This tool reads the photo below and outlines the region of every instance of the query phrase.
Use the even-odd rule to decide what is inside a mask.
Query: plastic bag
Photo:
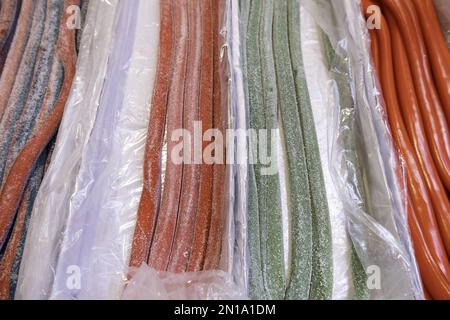
[[[352,281],[351,258],[351,246],[346,229],[346,218],[343,205],[333,181],[329,154],[329,147],[332,136],[329,136],[328,112],[329,108],[327,105],[327,87],[323,84],[331,81],[328,68],[323,56],[319,54],[322,49],[320,28],[316,25],[312,16],[303,8],[301,8],[301,22],[302,42],[305,70],[310,96],[320,150],[326,190],[332,230],[333,256],[333,300],[342,300],[351,298],[354,293]]]
[[[230,184],[235,186],[235,191],[230,194],[230,214],[233,218],[232,223],[234,227],[230,230],[231,234],[229,245],[233,249],[233,253],[230,257],[230,269],[233,273],[235,282],[246,292],[248,274],[247,259],[247,199],[247,176],[248,164],[247,141],[237,141],[233,154],[236,165],[233,166]],[[247,126],[246,97],[244,85],[244,77],[241,67],[241,45],[239,11],[239,4],[237,0],[233,0],[229,2],[227,19],[228,23],[228,50],[230,65],[231,86],[230,90],[231,118],[231,129],[238,130],[246,130]]]
[[[331,151],[331,158],[333,178],[341,196],[348,219],[348,229],[359,260],[367,276],[363,284],[368,286],[368,297],[372,299],[423,299],[421,284],[413,254],[405,212],[404,190],[400,190],[395,170],[399,165],[396,152],[383,110],[372,67],[365,20],[361,14],[359,1],[343,1],[338,3],[325,0],[314,1],[304,0],[305,7],[314,17],[328,37],[332,47],[326,54],[331,57],[330,71],[334,79],[329,84],[330,134],[332,138]]]
[[[136,269],[132,272],[132,279],[127,286],[123,294],[122,300],[241,300],[246,299],[245,293],[235,282],[231,274],[223,271],[206,271],[195,273],[178,273],[158,272],[144,264],[140,268]]]
[[[112,29],[117,6],[117,0],[90,1],[76,72],[71,94],[68,101],[51,162],[40,189],[34,207],[20,271],[16,299],[47,299],[50,295],[53,282],[54,274],[68,215],[68,205],[73,191],[75,179],[78,172],[83,150],[88,141],[94,123],[100,96],[106,74],[107,60],[109,53],[112,36]]]
[[[159,31],[158,24],[159,18],[158,1],[133,0],[120,3],[116,19],[113,44],[108,66],[108,72],[90,139],[86,146],[70,203],[67,227],[58,260],[51,298],[56,299],[119,299],[125,283],[138,204],[142,190],[144,147],[147,132],[150,102],[156,71],[157,44]],[[81,280],[79,288],[71,288],[67,286],[67,269],[79,267]]]

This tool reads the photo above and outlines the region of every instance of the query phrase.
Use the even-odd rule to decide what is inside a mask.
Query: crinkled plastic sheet
[[[351,298],[353,294],[352,274],[351,265],[351,246],[346,229],[346,218],[344,210],[344,206],[333,182],[330,162],[329,151],[330,142],[328,121],[329,123],[327,100],[327,92],[325,84],[331,81],[328,69],[323,57],[320,53],[322,49],[320,29],[316,24],[312,16],[303,8],[301,8],[301,31],[303,55],[305,70],[314,118],[320,152],[332,229],[333,257],[333,292],[332,296],[333,300],[342,300]]]
[[[132,278],[125,290],[123,296],[123,300],[238,300],[247,299],[241,288],[235,282],[231,274],[224,271],[207,271],[196,273],[184,273],[176,274],[164,272],[157,272],[144,264],[140,268],[132,270]]]
[[[248,158],[246,141],[236,141],[234,152],[234,158],[236,163],[233,167],[233,174],[231,182],[235,187],[235,191],[232,195],[233,197],[229,202],[234,204],[231,207],[230,215],[233,214],[234,220],[234,234],[235,241],[229,244],[234,247],[234,258],[231,265],[235,281],[247,292],[247,280],[248,276],[247,255],[247,242],[246,238],[247,230],[247,168]],[[237,0],[232,0],[229,2],[228,15],[228,28],[230,31],[228,34],[230,68],[230,72],[232,81],[230,93],[231,115],[231,120],[232,129],[239,130],[247,130],[247,119],[244,82],[244,77],[241,68],[241,45],[239,11],[239,4]]]
[[[349,86],[350,97],[343,97],[346,93],[339,90],[342,83],[332,80],[328,86],[328,99],[330,119],[330,127],[331,172],[342,201],[348,218],[348,230],[358,256],[366,272],[372,270],[371,275],[377,277],[379,271],[380,287],[369,288],[369,299],[423,299],[421,284],[411,244],[405,208],[405,190],[401,190],[395,171],[400,165],[383,109],[381,97],[374,75],[370,55],[368,35],[365,22],[361,14],[360,1],[345,0],[341,1],[319,0],[304,0],[303,4],[327,35],[336,54],[331,66],[331,72],[339,75],[339,79],[345,79],[345,86]],[[352,106],[340,104],[350,98]],[[348,140],[354,140],[354,144],[348,145]],[[350,155],[355,155],[356,161],[352,161]],[[360,174],[362,184],[357,180]]]
[[[113,44],[109,60],[107,77],[103,89],[93,130],[86,146],[71,198],[67,224],[57,265],[51,299],[120,299],[127,275],[129,258],[143,182],[143,162],[151,98],[156,71],[157,46],[159,31],[159,0],[130,0],[120,2],[116,18]],[[81,269],[80,286],[73,288],[67,285],[67,271],[74,267]]]

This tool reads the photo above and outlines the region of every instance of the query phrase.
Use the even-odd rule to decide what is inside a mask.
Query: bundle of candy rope
[[[388,0],[386,1],[363,1],[363,9],[366,13],[375,6],[382,9],[380,28],[371,30],[373,59],[376,71],[379,78],[390,125],[401,155],[405,162],[408,196],[408,217],[413,237],[416,254],[427,297],[437,299],[450,299],[449,262],[448,258],[450,242],[450,202],[448,197],[450,168],[449,155],[450,145],[449,118],[450,54],[440,29],[437,17],[432,1],[414,1]]]

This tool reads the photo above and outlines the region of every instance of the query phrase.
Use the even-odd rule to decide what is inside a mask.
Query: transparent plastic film
[[[150,102],[156,69],[157,48],[151,43],[158,42],[159,28],[159,16],[158,1],[133,0],[119,3],[119,12],[116,18],[113,42],[108,64],[108,71],[95,120],[95,124],[88,143],[85,148],[69,207],[69,217],[56,270],[51,299],[119,299],[125,284],[138,203],[142,191],[144,148],[150,109]],[[67,288],[67,269],[75,270],[79,267],[81,282],[79,288]]]
[[[234,142],[233,156],[234,164],[230,184],[235,186],[234,193],[230,193],[230,217],[233,217],[233,227],[231,231],[229,246],[234,252],[230,256],[230,266],[235,282],[247,293],[248,272],[247,253],[247,211],[248,175],[248,142],[240,139]],[[228,2],[228,12],[227,16],[228,26],[228,51],[230,70],[230,116],[230,128],[234,130],[242,132],[247,129],[247,105],[244,78],[244,73],[242,69],[243,62],[243,56],[242,51],[244,47],[242,33],[242,26],[240,17],[241,9],[238,0],[233,0]]]
[[[133,271],[132,279],[128,284],[123,295],[123,300],[242,300],[246,299],[246,295],[239,286],[237,286],[230,273],[218,270],[214,271],[207,271],[195,273],[182,273],[178,274],[163,272],[158,272],[143,264],[140,268]]]
[[[351,260],[353,284],[356,298],[387,299],[420,299],[424,297],[412,249],[406,213],[406,190],[404,190],[404,174],[398,175],[397,172],[402,170],[382,105],[381,98],[372,67],[366,23],[361,13],[359,1],[343,1],[338,4],[332,1],[312,1],[306,0],[302,2],[324,32],[322,39],[323,55],[328,64],[331,79],[327,86],[327,96],[329,112],[329,133],[330,169],[347,217],[347,229],[353,244],[353,251]]]
[[[332,230],[333,262],[334,271],[333,280],[333,290],[332,299],[337,300],[351,299],[354,293],[352,281],[351,254],[352,250],[351,243],[346,230],[346,226],[347,218],[345,214],[343,202],[340,199],[338,191],[333,182],[331,168],[329,153],[329,147],[332,137],[329,133],[329,126],[327,88],[323,84],[331,81],[327,64],[324,56],[318,53],[322,52],[321,31],[308,11],[301,7],[301,23],[302,43],[305,71],[309,91],[320,150],[323,171]]]

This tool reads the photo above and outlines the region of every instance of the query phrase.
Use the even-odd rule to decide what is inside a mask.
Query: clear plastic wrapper
[[[321,37],[321,31],[314,21],[313,17],[303,8],[301,8],[301,26],[303,55],[305,70],[312,107],[319,145],[323,170],[332,230],[333,256],[333,292],[332,296],[333,300],[342,300],[351,298],[354,293],[352,281],[351,258],[351,244],[346,229],[346,216],[344,210],[344,206],[340,198],[337,190],[333,182],[329,152],[330,141],[328,121],[330,120],[328,116],[327,95],[327,87],[322,84],[331,82],[331,80],[324,56],[319,54],[322,50]]]
[[[138,204],[142,190],[144,152],[150,109],[150,103],[156,71],[157,48],[153,43],[158,43],[159,1],[130,0],[119,3],[118,14],[116,18],[113,43],[108,66],[108,72],[90,139],[86,146],[70,203],[67,226],[58,260],[51,298],[56,299],[119,299],[125,284]],[[67,270],[74,267],[80,268],[80,288],[67,286]]]
[[[72,88],[72,92],[67,103],[51,163],[45,176],[35,203],[25,246],[16,295],[16,299],[47,299],[50,295],[57,261],[67,220],[69,202],[73,191],[75,179],[78,173],[83,150],[87,143],[94,123],[101,92],[106,74],[107,64],[112,36],[112,29],[118,2],[114,0],[102,1],[91,1],[81,44],[77,66],[77,71]]]
[[[303,4],[324,31],[332,48],[326,54],[331,57],[330,72],[334,79],[328,83],[328,100],[330,117],[330,159],[332,175],[344,206],[348,221],[348,230],[358,258],[367,276],[367,298],[376,299],[423,299],[421,284],[411,244],[405,208],[405,190],[401,190],[395,170],[400,166],[381,102],[381,97],[373,72],[366,23],[362,16],[359,1],[346,1],[338,2],[323,0],[316,1],[304,0]]]
[[[229,245],[233,250],[232,259],[230,265],[235,281],[246,291],[248,274],[247,257],[247,198],[248,186],[247,188],[248,163],[247,140],[243,141],[242,139],[235,142],[234,159],[236,165],[233,166],[230,184],[235,186],[235,191],[230,194],[230,215],[234,218],[233,223],[234,227],[231,233],[235,237],[230,237]],[[231,86],[230,90],[231,118],[231,128],[235,130],[247,130],[247,124],[246,99],[244,84],[244,77],[241,67],[241,38],[240,34],[241,28],[239,16],[239,1],[235,0],[229,2],[227,21],[228,21],[228,41],[229,45],[228,51],[230,64]]]
[[[246,299],[245,294],[240,286],[236,285],[232,275],[224,271],[207,271],[195,273],[182,273],[178,274],[163,272],[157,272],[144,264],[139,268],[132,271],[132,279],[127,286],[122,297],[125,300],[241,300]]]

